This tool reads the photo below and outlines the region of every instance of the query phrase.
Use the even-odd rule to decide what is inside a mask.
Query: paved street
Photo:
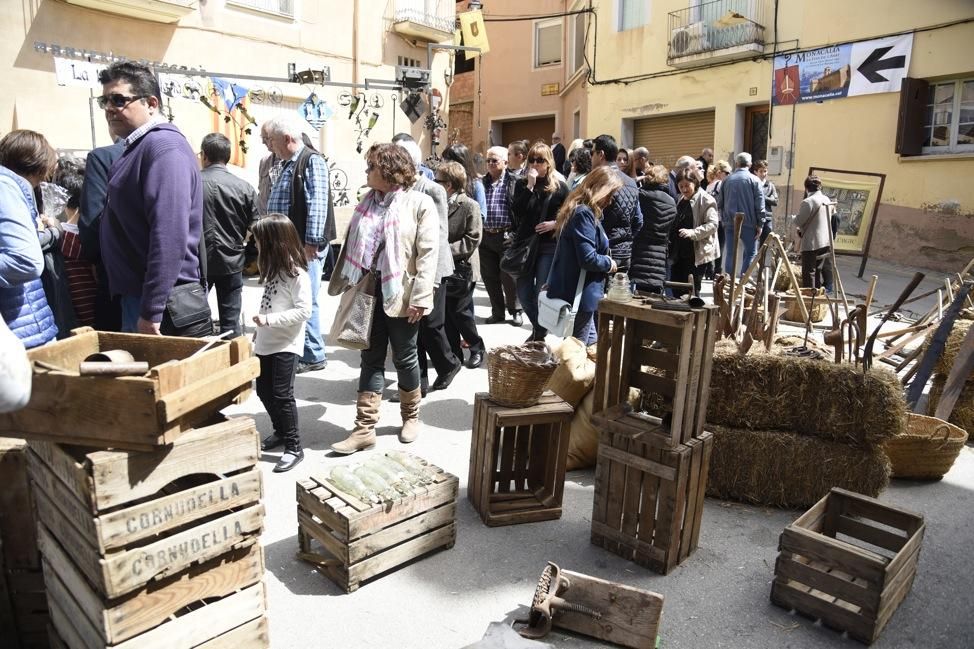
[[[863,645],[771,605],[769,599],[778,535],[799,513],[707,499],[698,551],[668,576],[660,576],[589,544],[594,470],[571,472],[566,480],[564,515],[558,521],[493,528],[484,526],[466,498],[473,393],[487,390],[486,368],[462,371],[448,390],[433,393],[424,401],[421,414],[426,430],[408,449],[460,477],[458,536],[454,549],[437,552],[347,594],[296,557],[295,481],[348,460],[331,457],[327,446],[343,437],[353,421],[359,353],[330,347],[328,369],[298,377],[296,386],[306,460],[287,475],[270,472],[277,454],[268,454],[264,463],[266,522],[264,536],[272,646],[281,649],[322,647],[421,649],[454,649],[481,640],[490,623],[526,613],[538,576],[548,559],[574,571],[653,590],[666,596],[661,626],[662,646],[668,649],[854,647]],[[974,536],[974,454],[969,446],[944,480],[932,483],[894,482],[880,499],[926,515],[927,530],[914,587],[874,648],[969,648],[974,631],[970,608],[974,577],[968,563],[970,543]],[[892,303],[913,271],[870,262],[863,282],[854,277],[859,258],[839,258],[847,293],[862,295],[871,273],[881,274],[876,305]],[[397,442],[398,405],[383,401],[377,450],[405,448]],[[481,326],[488,346],[522,342],[530,331],[505,325]],[[255,396],[233,412],[253,414],[262,433],[269,432],[269,421]],[[554,647],[591,647],[600,645],[556,632],[546,639]],[[252,316],[261,291],[255,281],[247,280],[244,309]],[[325,297],[322,327],[327,329],[336,299]],[[485,292],[477,290],[477,315],[489,315]],[[916,293],[942,282],[942,276],[932,275]],[[918,314],[928,310],[930,299],[909,307]],[[387,376],[391,385],[395,377],[390,364]]]

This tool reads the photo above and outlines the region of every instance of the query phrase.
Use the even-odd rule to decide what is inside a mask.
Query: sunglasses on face
[[[138,100],[145,99],[146,95],[128,96],[120,94],[111,94],[97,97],[96,99],[98,106],[102,109],[106,109],[109,105],[115,108],[120,109],[124,108],[134,101]]]
[[[546,163],[546,160],[542,157],[528,157],[528,162],[532,164],[537,164]]]

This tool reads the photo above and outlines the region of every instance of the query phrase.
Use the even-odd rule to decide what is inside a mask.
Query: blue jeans
[[[741,276],[753,260],[757,251],[757,237],[758,233],[755,227],[747,225],[743,225],[741,231],[740,239],[743,244],[743,255],[742,264],[739,270]],[[735,258],[733,254],[734,240],[733,242],[734,230],[734,226],[732,222],[725,226],[725,236],[724,265],[725,271],[729,274],[733,273]]]
[[[140,316],[141,296],[121,296],[120,300],[122,321],[121,330],[124,333],[137,333],[137,326]]]
[[[312,313],[306,325],[304,350],[300,361],[311,364],[322,362],[326,360],[325,351],[325,340],[320,328],[319,292],[323,270],[323,258],[324,250],[316,258],[308,263],[308,274],[310,279],[312,296]]]
[[[573,336],[582,342],[586,347],[596,342],[597,337],[594,316],[596,312],[590,311],[583,311],[579,310],[576,314],[573,326]]]
[[[538,324],[538,296],[543,285],[547,282],[549,273],[554,257],[554,253],[539,253],[536,259],[533,274],[525,275],[516,280],[517,297],[524,312],[528,317],[536,333],[547,331]]]

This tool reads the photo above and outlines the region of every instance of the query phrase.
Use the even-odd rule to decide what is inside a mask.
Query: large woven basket
[[[909,413],[906,433],[887,439],[884,445],[892,465],[892,476],[899,478],[930,479],[940,479],[950,469],[968,438],[967,432],[959,427],[937,418]]]
[[[502,405],[512,407],[527,407],[536,404],[539,400],[549,379],[557,367],[557,361],[543,342],[530,342],[517,346],[504,346],[491,349],[487,354],[488,390],[491,399]]]
[[[801,288],[800,290],[806,309],[811,312],[811,318],[812,322],[820,322],[825,319],[828,309],[828,302],[826,298],[824,289]],[[788,302],[788,307],[783,316],[785,320],[793,322],[804,322],[797,298],[793,291],[788,291],[784,299]],[[812,304],[812,297],[814,294],[814,307]]]

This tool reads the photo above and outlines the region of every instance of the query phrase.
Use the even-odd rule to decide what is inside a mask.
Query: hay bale
[[[945,378],[948,376],[953,366],[967,332],[974,322],[974,321],[958,318],[955,322],[949,335],[943,352],[934,368],[935,373],[941,375]],[[928,346],[936,330],[935,326],[928,335],[925,341],[925,348]],[[968,378],[967,383],[974,383],[974,376]]]
[[[718,426],[708,426],[715,438],[710,467],[707,491],[708,496],[776,507],[795,508],[812,506],[833,487],[839,487],[875,497],[889,484],[890,462],[881,447],[857,448],[844,444],[796,434],[766,430],[749,430]]]
[[[965,430],[970,436],[974,431],[974,381],[969,380],[963,388],[947,421]],[[927,414],[933,415],[941,397],[946,383],[946,376],[935,375],[928,398]]]
[[[894,373],[884,368],[875,367],[865,374],[853,366],[771,354],[714,354],[707,423],[756,430],[782,430],[858,446],[872,446],[904,431],[906,407],[902,386]]]

